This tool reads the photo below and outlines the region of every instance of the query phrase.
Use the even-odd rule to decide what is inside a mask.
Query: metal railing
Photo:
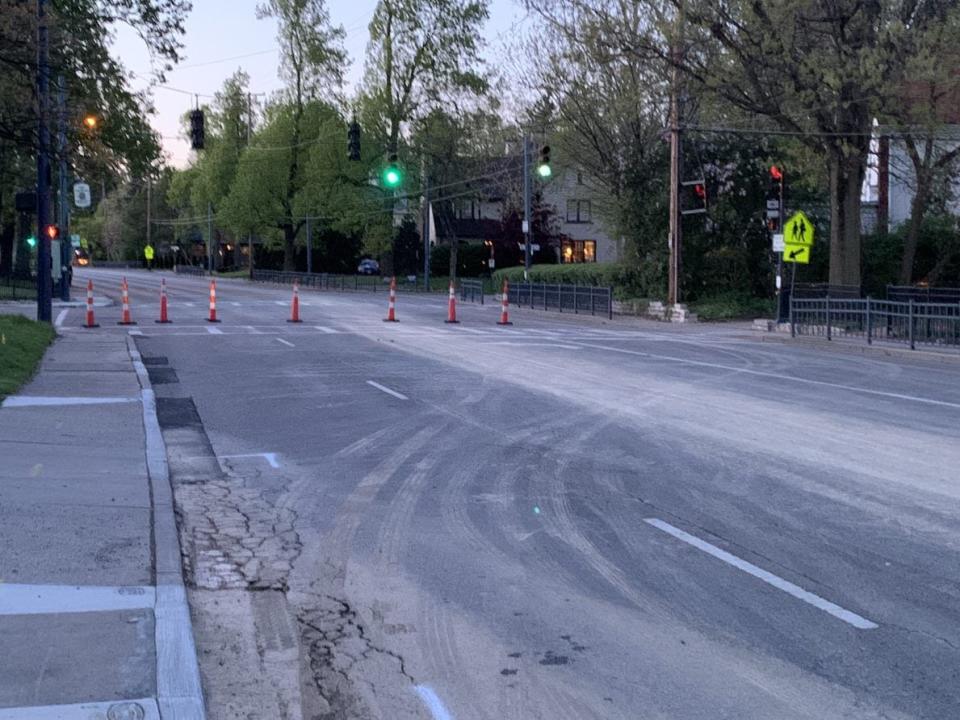
[[[0,300],[27,300],[36,298],[36,280],[32,278],[20,278],[11,276],[9,277],[0,277]]]
[[[877,341],[903,344],[914,350],[919,345],[930,347],[960,349],[960,303],[919,303],[912,300],[901,302],[887,300],[827,298],[820,299],[792,298],[790,308],[791,335],[824,337],[828,340],[851,338],[860,338],[871,344]]]
[[[886,289],[886,300],[901,302],[907,302],[912,299],[916,302],[929,303],[960,303],[960,288],[947,288],[888,285]]]
[[[540,308],[544,310],[557,310],[561,312],[585,313],[607,315],[608,319],[613,319],[613,295],[612,288],[570,284],[522,283],[514,283],[509,286],[508,299],[511,304],[521,307]]]
[[[484,282],[480,279],[461,279],[459,282],[460,300],[463,302],[467,301],[472,302],[479,302],[482,306],[484,303]]]
[[[303,287],[308,287],[325,290],[352,291],[362,291],[375,292],[379,289],[387,290],[389,286],[389,279],[374,275],[340,275],[324,273],[311,273],[288,271],[260,270],[254,269],[253,280],[257,282],[284,284],[292,284],[296,281]],[[410,284],[398,282],[398,290],[417,289],[415,285],[411,288]]]
[[[792,290],[793,297],[807,299],[818,298],[820,299],[828,297],[835,299],[845,298],[850,299],[860,299],[863,295],[860,286],[844,285],[840,285],[825,283],[796,283]]]
[[[174,268],[175,273],[190,276],[206,276],[207,272],[203,267],[188,265],[175,265]]]

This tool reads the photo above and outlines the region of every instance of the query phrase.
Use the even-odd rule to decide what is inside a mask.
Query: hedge
[[[637,270],[621,263],[577,263],[579,264],[535,265],[530,268],[530,281],[537,283],[562,283],[609,287],[613,287],[615,297],[619,299],[642,297],[642,288],[640,275]],[[496,286],[501,288],[504,278],[512,283],[523,281],[524,267],[503,268],[494,272],[493,279]]]

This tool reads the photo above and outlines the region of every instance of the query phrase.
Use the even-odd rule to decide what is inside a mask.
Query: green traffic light
[[[396,167],[391,166],[384,171],[383,178],[384,182],[387,187],[395,188],[402,182],[402,175],[399,169]]]
[[[537,169],[538,175],[543,178],[549,178],[552,174],[552,169],[550,165],[546,164],[540,164]]]
[[[31,236],[26,241],[29,246],[29,247],[34,248],[36,247],[37,241],[35,237]]]

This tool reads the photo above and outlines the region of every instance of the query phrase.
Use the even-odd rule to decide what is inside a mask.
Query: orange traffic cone
[[[497,324],[503,326],[512,325],[513,323],[509,321],[508,312],[509,298],[508,291],[509,293],[508,281],[504,280],[502,292],[501,315],[500,319]]]
[[[93,285],[92,280],[88,279],[86,310],[86,321],[83,327],[88,328],[95,328],[99,327],[95,320],[93,298]]]
[[[136,325],[136,321],[132,321],[129,300],[128,286],[125,276],[122,280],[121,288],[122,304],[122,319],[116,324],[121,325]]]
[[[459,323],[456,317],[456,308],[455,285],[454,281],[451,280],[449,287],[448,310],[448,318],[445,322],[449,324],[455,324]]]
[[[171,322],[168,318],[168,306],[165,279],[161,278],[160,297],[160,318],[154,322],[161,324],[168,324]]]
[[[299,311],[299,297],[298,282],[295,281],[293,285],[293,292],[291,310],[291,318],[287,320],[287,322],[294,323],[301,323]]]
[[[217,319],[216,306],[216,284],[215,279],[212,279],[210,283],[209,298],[209,313],[208,322],[214,323],[218,323],[221,321]]]
[[[396,279],[394,275],[391,279],[389,293],[388,314],[384,321],[387,322],[398,322],[395,311],[396,301]]]

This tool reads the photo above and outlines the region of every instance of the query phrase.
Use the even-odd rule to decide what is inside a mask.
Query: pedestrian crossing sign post
[[[783,228],[784,242],[783,258],[785,262],[808,264],[810,260],[810,251],[814,243],[815,230],[813,224],[802,211],[797,211],[788,219]]]

